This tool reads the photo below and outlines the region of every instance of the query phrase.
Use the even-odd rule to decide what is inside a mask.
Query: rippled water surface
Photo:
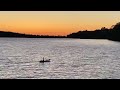
[[[39,78],[46,79],[120,79],[120,43],[118,42],[111,41],[107,40],[85,39],[71,39],[45,38],[0,38],[0,78],[21,79],[25,78],[29,78],[33,79],[36,78],[41,79]],[[44,57],[46,59],[51,59],[51,62],[41,63],[38,62]]]

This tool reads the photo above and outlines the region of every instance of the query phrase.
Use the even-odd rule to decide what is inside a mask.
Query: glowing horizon
[[[0,11],[0,30],[5,31],[10,31],[14,32],[30,34],[45,35],[65,35],[82,30],[92,30],[99,29],[103,27],[109,28],[113,25],[115,25],[118,21],[119,23],[120,17],[120,11]]]

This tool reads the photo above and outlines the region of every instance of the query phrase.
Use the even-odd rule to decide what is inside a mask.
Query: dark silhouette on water
[[[50,59],[46,60],[45,61],[43,56],[43,60],[39,61],[40,63],[49,62],[50,62]]]

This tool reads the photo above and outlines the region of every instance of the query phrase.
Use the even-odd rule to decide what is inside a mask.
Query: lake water
[[[0,78],[9,79],[60,79],[120,79],[120,42],[116,42],[107,40],[101,40],[103,39],[98,40],[94,39],[76,39],[49,38],[4,38],[0,38]],[[38,62],[44,57],[46,59],[51,59],[51,62],[41,63]]]

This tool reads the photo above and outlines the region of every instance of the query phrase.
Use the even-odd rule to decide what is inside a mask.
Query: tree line
[[[91,30],[87,31],[89,30],[79,31],[75,33],[72,33],[66,36],[55,36],[43,35],[39,35],[25,34],[18,33],[14,32],[0,31],[0,37],[15,37],[22,38],[20,37],[25,38],[23,37],[28,38],[73,38],[88,39],[108,39],[113,40],[120,41],[120,22],[116,23],[116,24],[111,26],[111,28],[107,29],[109,28],[103,27],[101,29],[97,29],[92,31]]]
[[[0,32],[0,37],[12,37],[25,38],[65,38],[65,36],[55,36],[43,35],[39,35],[25,34],[13,32],[1,31]]]
[[[72,33],[66,36],[69,38],[74,38],[89,39],[108,39],[113,40],[120,41],[120,22],[119,22],[114,25],[112,25],[110,29],[109,29],[105,27],[100,28],[102,29],[97,29],[92,31],[88,30],[90,31],[87,30],[81,31],[75,32],[77,33]]]

